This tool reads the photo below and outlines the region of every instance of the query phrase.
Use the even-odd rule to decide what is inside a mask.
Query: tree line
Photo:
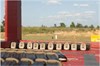
[[[82,23],[77,23],[76,26],[74,22],[71,22],[70,26],[68,27],[73,28],[88,28],[95,29],[99,29],[100,27],[99,25],[95,27],[93,26],[95,25],[89,25],[91,26],[85,25],[80,24]],[[60,25],[61,26],[56,26],[58,25],[54,24],[54,27],[65,28],[67,27],[65,23],[61,22]],[[0,27],[1,32],[4,32],[4,27],[5,25],[4,20],[0,23],[3,23],[0,25],[1,29]],[[41,27],[48,27],[43,25],[42,25]]]
[[[80,23],[77,23],[76,26],[74,22],[71,22],[70,26],[69,27],[72,28],[89,28],[94,29],[95,28],[99,29],[100,27],[99,25],[95,27],[93,26],[95,25],[89,25],[91,26],[85,25],[84,26]],[[63,23],[60,23],[60,26],[58,26],[55,24],[54,23],[54,27],[67,27],[65,24],[66,23],[61,22]]]

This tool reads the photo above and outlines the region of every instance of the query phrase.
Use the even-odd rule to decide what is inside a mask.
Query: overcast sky
[[[76,23],[74,24],[80,23],[84,25],[91,25],[91,24],[95,25],[95,26],[99,24],[100,20],[99,21],[99,16],[100,12],[99,14],[100,8],[99,10],[100,6],[100,0],[22,0],[22,25],[25,26],[41,26],[42,24],[48,26],[53,26],[55,24],[59,25],[60,22],[64,22],[68,27],[69,25],[73,20]],[[4,0],[1,0],[0,5],[0,23],[3,19],[4,15]]]

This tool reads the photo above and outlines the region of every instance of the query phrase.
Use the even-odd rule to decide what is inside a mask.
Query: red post
[[[5,0],[5,40],[7,41],[4,42],[3,41],[1,46],[6,47],[7,47],[11,44],[8,43],[13,41],[17,42],[21,40],[21,0]],[[3,43],[4,43],[4,44],[3,44]]]

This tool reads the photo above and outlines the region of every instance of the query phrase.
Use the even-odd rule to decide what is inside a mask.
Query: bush
[[[4,32],[4,28],[5,27],[1,26],[0,27],[1,32]]]

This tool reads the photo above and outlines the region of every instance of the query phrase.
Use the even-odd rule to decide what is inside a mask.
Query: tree
[[[1,24],[0,27],[1,32],[4,32],[4,28]]]
[[[67,26],[63,23],[60,23],[60,27],[65,27]]]
[[[73,21],[70,25],[70,28],[75,28],[75,25]]]
[[[95,28],[100,29],[100,26],[99,25]]]
[[[95,27],[92,25],[90,25],[89,28],[93,29]]]
[[[54,27],[57,27],[56,23],[55,25],[54,23]]]
[[[44,27],[43,23],[41,26],[42,27]]]
[[[41,27],[46,27],[46,26],[42,24]]]
[[[88,28],[88,25],[85,25],[84,28]]]
[[[5,25],[5,21],[3,19],[2,24],[4,27]]]
[[[3,24],[1,25],[0,26],[1,30],[0,28],[1,32],[4,32],[4,25],[5,27],[4,19],[1,23]]]
[[[79,28],[83,28],[82,24],[78,23],[77,23],[76,27]]]

